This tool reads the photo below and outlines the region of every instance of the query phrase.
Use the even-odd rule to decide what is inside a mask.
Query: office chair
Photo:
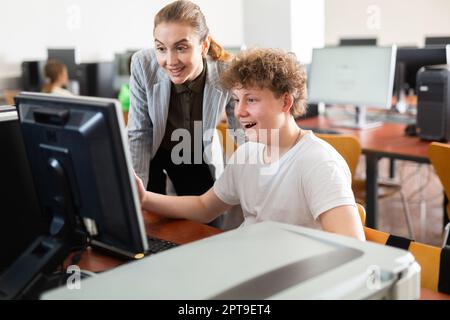
[[[450,294],[450,247],[448,246],[441,248],[417,242],[406,238],[400,237],[370,228],[364,226],[364,231],[367,241],[378,243],[384,245],[388,245],[409,251],[415,258],[415,259],[421,267],[421,287],[429,289],[436,292],[440,292]],[[365,210],[363,206],[359,204],[357,204],[361,219],[365,222]]]
[[[229,135],[227,131],[228,127],[226,122],[220,122],[216,128],[220,133],[220,137],[223,150],[224,154],[225,155],[227,160],[229,159],[236,149],[237,147],[235,141],[233,137]]]
[[[359,143],[358,139],[351,135],[341,134],[335,134],[315,133],[316,136],[323,140],[327,142],[336,149],[339,153],[346,161],[349,167],[352,177],[355,175],[356,169],[362,152],[360,143]]]
[[[222,215],[221,229],[225,231],[234,229],[240,226],[244,220],[241,206],[237,205],[229,209],[227,213]],[[227,131],[228,127],[226,121],[223,121],[218,124],[216,128],[220,133],[219,137],[220,137],[222,147],[225,158],[228,160],[237,148],[234,137],[230,135]]]
[[[357,203],[356,203],[359,215],[363,226],[365,226],[366,218],[366,214],[365,209],[361,204]]]
[[[436,142],[432,142],[429,146],[428,154],[433,167],[443,186],[445,194],[448,199],[450,196],[450,168],[449,164],[450,160],[450,145]],[[447,214],[450,220],[450,202],[447,206]],[[447,241],[448,233],[444,237],[444,241],[443,245],[447,245]],[[449,228],[450,222],[445,229],[447,233]]]
[[[357,166],[361,153],[361,146],[358,139],[351,135],[341,134],[321,134],[315,133],[316,136],[324,140],[334,147],[343,157],[346,160],[352,175],[352,188],[357,202],[363,204],[365,203],[366,196],[365,191],[365,180],[354,178]],[[382,182],[378,182],[378,199],[382,199],[394,195],[397,191],[400,194],[403,206],[405,218],[407,225],[410,239],[414,239],[414,233],[408,204],[407,204],[405,196],[401,188],[401,185],[392,183]]]

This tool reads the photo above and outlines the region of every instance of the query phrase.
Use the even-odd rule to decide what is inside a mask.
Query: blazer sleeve
[[[239,145],[240,145],[246,142],[245,134],[240,125],[239,121],[235,118],[234,113],[234,103],[232,99],[229,100],[225,108],[226,114],[227,116],[228,128],[234,130],[234,134],[235,142]]]
[[[148,93],[146,89],[146,77],[142,59],[143,55],[140,51],[133,56],[131,66],[130,89],[130,106],[128,124],[128,138],[133,166],[136,173],[142,180],[145,187],[147,186],[150,166],[151,152],[153,140],[153,124],[150,118],[148,110]]]
[[[239,121],[235,118],[234,113],[234,101],[233,101],[231,92],[229,92],[229,99],[225,107],[225,112],[227,117],[227,121],[228,129],[230,129],[234,130],[234,134],[235,142],[239,145],[243,144],[246,140],[244,132],[241,127]],[[222,73],[227,66],[227,63],[226,63],[221,62],[219,66],[220,73]]]

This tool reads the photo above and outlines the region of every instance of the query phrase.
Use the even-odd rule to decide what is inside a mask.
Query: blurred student
[[[42,92],[47,93],[64,96],[71,96],[74,94],[65,88],[68,84],[69,81],[67,68],[64,63],[54,59],[50,59],[45,66],[44,70],[44,74],[46,79],[46,82],[42,88]]]

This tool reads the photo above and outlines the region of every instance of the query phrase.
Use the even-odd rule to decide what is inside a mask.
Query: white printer
[[[261,222],[178,247],[119,267],[80,282],[79,289],[67,286],[43,293],[41,299],[209,299],[417,299],[420,295],[420,268],[411,253],[407,251],[302,227],[274,222]]]

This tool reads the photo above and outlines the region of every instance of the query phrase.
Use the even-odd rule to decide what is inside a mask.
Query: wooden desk
[[[185,244],[197,240],[221,233],[222,231],[219,229],[191,221],[183,220],[178,220],[163,218],[154,214],[148,213],[143,213],[144,221],[147,234],[159,238],[181,244]],[[89,270],[95,272],[104,271],[115,267],[128,261],[126,261],[107,256],[95,250],[87,250],[82,256],[82,257],[78,264],[81,269]],[[70,263],[70,259],[68,259],[66,263]]]
[[[450,295],[433,291],[429,289],[422,288],[421,291],[420,299],[423,300],[450,300]]]
[[[429,142],[423,141],[417,137],[405,136],[404,132],[405,124],[389,123],[385,123],[381,126],[376,128],[360,130],[352,129],[336,128],[332,127],[332,120],[321,116],[312,118],[297,120],[299,126],[311,127],[323,129],[330,129],[356,136],[359,140],[362,147],[362,151],[366,158],[366,225],[372,228],[376,228],[377,224],[377,202],[378,186],[377,182],[378,176],[378,160],[384,157],[394,159],[413,161],[419,163],[429,163],[428,154],[427,155]]]

